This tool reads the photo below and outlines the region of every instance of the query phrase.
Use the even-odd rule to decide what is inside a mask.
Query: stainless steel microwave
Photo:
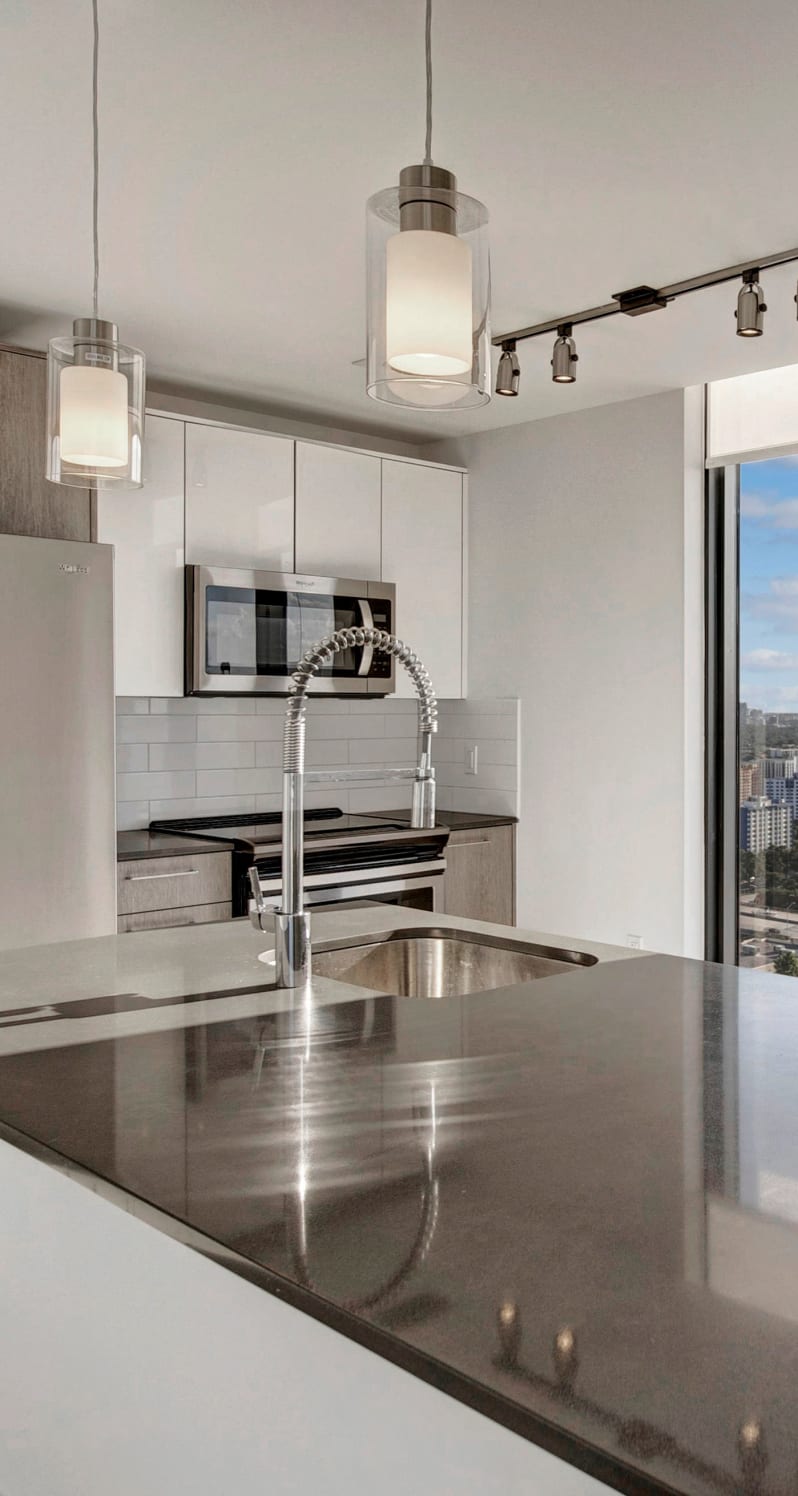
[[[281,695],[289,692],[291,676],[306,650],[341,628],[371,627],[395,633],[395,586],[385,583],[192,565],[186,567],[186,694],[220,696],[237,694]],[[395,660],[366,644],[338,653],[317,675],[310,689],[313,694],[348,696],[383,696],[395,690]]]

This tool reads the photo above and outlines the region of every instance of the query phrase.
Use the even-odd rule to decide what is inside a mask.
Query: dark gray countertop
[[[51,1047],[0,1057],[0,1120],[163,1212],[164,1229],[179,1233],[182,1222],[233,1253],[246,1277],[621,1491],[709,1496],[786,1496],[794,1492],[798,1462],[798,985],[789,979],[657,956],[608,963],[505,991],[434,1002],[385,996],[241,1017],[85,1043],[36,1030]]]
[[[228,852],[234,850],[231,842],[140,830],[117,832],[117,861],[123,861],[147,858],[170,857],[181,855],[194,855],[216,852]]]
[[[507,815],[495,815],[439,810],[436,816],[436,827],[448,827],[453,830],[486,828],[511,824],[518,824],[518,817]],[[362,814],[375,818],[393,820],[409,825],[411,817],[410,811],[406,809],[378,812],[363,812]]]

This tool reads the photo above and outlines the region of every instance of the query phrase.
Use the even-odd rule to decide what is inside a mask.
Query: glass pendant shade
[[[457,192],[454,175],[438,167],[425,165],[407,168],[401,173],[399,187],[385,190],[370,198],[367,209],[368,301],[367,392],[372,398],[417,410],[460,409],[482,405],[490,398],[490,367],[488,215],[482,204]]]
[[[72,337],[51,339],[48,354],[47,452],[46,477],[53,482],[96,489],[109,488],[136,488],[142,486],[142,443],[144,419],[145,363],[143,353],[119,343],[115,324],[97,319],[76,319]]]

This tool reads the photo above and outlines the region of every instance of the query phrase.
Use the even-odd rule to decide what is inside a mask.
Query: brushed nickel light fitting
[[[426,75],[426,136],[423,162],[401,169],[398,185],[373,195],[367,204],[367,394],[374,399],[420,410],[464,409],[481,405],[490,399],[490,374],[488,214],[483,204],[458,192],[455,174],[431,161],[432,107],[431,0],[426,0],[425,47]]]
[[[663,309],[679,297],[736,279],[742,279],[735,312],[737,336],[753,337],[762,336],[767,307],[760,282],[761,271],[798,261],[797,247],[658,287],[643,284],[613,294],[607,302],[564,317],[558,317],[499,334],[492,339],[493,346],[502,349],[497,368],[496,394],[517,395],[520,381],[516,345],[522,341],[556,333],[552,359],[552,380],[560,385],[575,382],[577,357],[573,333],[574,326],[598,321],[621,314],[628,317],[637,317]],[[798,317],[798,290],[795,299]],[[510,355],[516,362],[510,365]]]
[[[144,419],[145,364],[143,353],[119,342],[117,325],[98,316],[99,262],[98,202],[99,198],[99,130],[98,87],[99,37],[98,0],[92,0],[93,38],[92,91],[93,157],[92,230],[94,267],[92,316],[74,319],[72,336],[51,339],[48,349],[48,365],[46,479],[55,482],[89,489],[142,487],[142,446]]]
[[[557,338],[554,345],[551,363],[552,367],[552,382],[560,384],[569,384],[575,382],[578,356],[570,322],[560,325]]]
[[[759,280],[759,266],[746,272],[743,276],[743,283],[738,295],[735,315],[737,322],[736,335],[746,337],[757,337],[763,334],[763,316],[767,309]]]
[[[502,352],[498,363],[495,393],[502,396],[514,397],[518,395],[520,379],[520,366],[514,342],[502,344]]]

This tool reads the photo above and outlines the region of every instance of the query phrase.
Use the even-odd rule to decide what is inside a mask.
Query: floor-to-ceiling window
[[[738,866],[739,870],[738,955],[739,964],[798,976],[798,455],[741,464],[739,471],[738,567],[739,571],[738,768]]]

